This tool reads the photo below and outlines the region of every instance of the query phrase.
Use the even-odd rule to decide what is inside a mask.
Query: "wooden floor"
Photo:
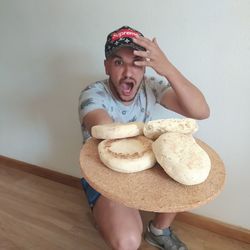
[[[90,211],[85,200],[84,194],[81,190],[65,185],[15,169],[0,165],[0,249],[3,250],[58,250],[81,250],[108,250],[108,248],[94,227]],[[173,226],[174,230],[179,236],[188,245],[190,250],[250,250],[250,245],[239,241],[234,240],[179,222],[175,222]],[[143,241],[140,250],[157,250]],[[142,213],[144,227],[146,222],[153,215],[148,213]]]

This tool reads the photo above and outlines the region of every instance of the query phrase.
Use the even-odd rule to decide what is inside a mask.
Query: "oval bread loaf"
[[[131,122],[129,123],[114,123],[98,125],[92,127],[91,129],[91,133],[94,138],[101,139],[115,139],[131,137],[141,135],[143,135],[143,131],[144,123],[142,122]]]
[[[129,138],[121,139],[113,139],[105,140],[101,141],[98,145],[98,150],[101,161],[108,167],[113,170],[120,172],[127,173],[131,173],[141,171],[152,167],[156,164],[156,160],[152,150],[152,141],[144,136],[137,136]]]
[[[152,147],[154,153],[157,161],[165,171],[168,175],[178,182],[185,185],[192,185],[199,184],[205,181],[209,174],[211,167],[211,163],[210,159],[208,155],[196,142],[192,135],[189,135],[177,133],[165,133],[160,136],[157,140],[153,142]]]
[[[178,119],[176,118],[173,118],[169,119],[165,119],[153,120],[148,122],[144,125],[144,129],[143,131],[145,136],[153,140],[157,138],[162,134],[168,132],[176,132],[186,134],[191,134],[197,131],[198,130],[198,126],[196,120],[189,118]]]

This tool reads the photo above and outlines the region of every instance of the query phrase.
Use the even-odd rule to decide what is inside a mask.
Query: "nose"
[[[125,66],[124,64],[124,69],[123,73],[124,77],[128,78],[132,76],[133,72],[131,65],[127,64]]]

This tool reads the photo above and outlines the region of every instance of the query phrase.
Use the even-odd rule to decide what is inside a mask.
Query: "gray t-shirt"
[[[163,81],[159,81],[152,77],[148,78],[145,77],[133,101],[130,105],[125,105],[120,101],[115,98],[110,89],[108,79],[96,82],[91,84],[82,91],[79,98],[79,118],[81,123],[84,116],[89,112],[93,111],[97,109],[103,109],[108,112],[108,113],[114,122],[119,122],[124,123],[137,121],[146,122],[152,119],[152,115],[155,109],[155,105],[160,102],[162,96],[170,86],[169,84]],[[89,132],[86,129],[82,123],[81,127],[83,136],[83,144],[90,136]]]

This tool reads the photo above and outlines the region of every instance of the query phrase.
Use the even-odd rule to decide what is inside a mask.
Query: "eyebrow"
[[[116,54],[115,54],[111,56],[111,59],[117,58],[122,59],[122,57]]]

